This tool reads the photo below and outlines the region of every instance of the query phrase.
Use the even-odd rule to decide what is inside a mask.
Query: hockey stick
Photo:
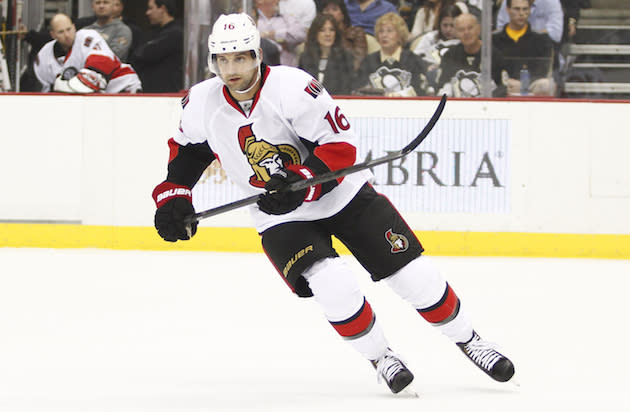
[[[349,174],[363,170],[404,157],[416,148],[429,134],[440,117],[444,109],[447,99],[446,95],[443,95],[437,108],[429,121],[422,130],[410,143],[400,150],[379,158],[357,164],[341,169],[321,174],[312,178],[298,181],[290,184],[282,191],[296,191],[304,189],[311,186],[327,182]],[[190,223],[255,203],[264,194],[257,194],[246,198],[191,215],[185,218],[186,223]]]

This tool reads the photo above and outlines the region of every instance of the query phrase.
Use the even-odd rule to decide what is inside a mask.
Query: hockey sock
[[[400,296],[411,304],[423,318],[438,329],[455,343],[466,342],[471,338],[473,331],[472,324],[462,307],[461,303],[454,291],[444,279],[428,257],[420,256],[386,279],[389,286]]]
[[[327,258],[317,262],[304,272],[304,276],[307,280],[312,291],[315,299],[322,309],[326,318],[341,337],[345,340],[368,360],[377,360],[386,352],[388,344],[381,328],[370,305],[360,290],[357,280],[349,268],[338,258]]]

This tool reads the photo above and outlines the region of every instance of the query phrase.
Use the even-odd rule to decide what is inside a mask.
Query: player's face
[[[63,48],[65,50],[69,50],[74,42],[76,34],[76,29],[73,23],[69,20],[65,21],[56,22],[52,29],[50,33],[52,38],[56,40]]]
[[[454,19],[451,17],[446,16],[442,19],[440,23],[440,31],[444,37],[444,38],[449,40],[457,38],[456,37],[456,33],[454,23]]]
[[[319,31],[317,35],[317,40],[321,47],[328,48],[332,47],[335,41],[335,37],[336,33],[332,23],[330,21],[326,21],[323,25]]]
[[[258,80],[257,74],[258,68],[258,63],[256,59],[252,57],[251,52],[248,51],[244,52],[239,52],[219,54],[216,57],[216,63],[220,76],[228,88],[232,91],[243,91],[252,86],[254,82]]]
[[[323,10],[322,13],[332,15],[339,24],[343,24],[343,17],[344,17],[341,9],[338,5],[333,3],[329,3]]]
[[[510,24],[514,29],[518,30],[524,28],[528,21],[530,14],[531,9],[528,0],[512,0],[511,7],[506,7],[510,20]]]
[[[389,23],[385,23],[380,26],[378,31],[376,34],[378,42],[383,50],[390,53],[396,50],[402,43],[400,36],[395,26]]]

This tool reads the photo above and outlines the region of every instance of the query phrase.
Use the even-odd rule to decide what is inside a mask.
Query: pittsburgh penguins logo
[[[252,186],[262,188],[269,179],[271,175],[291,164],[301,164],[300,155],[296,148],[287,144],[273,145],[263,140],[257,140],[252,130],[252,124],[239,127],[238,134],[239,144],[249,163],[253,170],[254,174],[250,177],[249,182]]]
[[[409,71],[398,68],[390,68],[385,66],[381,66],[374,72],[369,75],[369,80],[372,87],[383,89],[389,92],[398,92],[409,87],[411,85],[412,75]]]
[[[481,74],[477,72],[473,71],[468,72],[464,70],[458,70],[452,81],[454,84],[454,97],[481,97],[481,84],[480,80]],[[496,85],[493,80],[491,83],[491,90],[496,89]]]
[[[398,253],[403,252],[407,250],[409,246],[409,241],[404,235],[395,233],[390,229],[385,232],[385,237],[391,246],[391,253]]]

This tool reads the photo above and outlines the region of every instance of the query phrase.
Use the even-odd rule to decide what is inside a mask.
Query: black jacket
[[[355,83],[355,89],[359,89],[366,86],[380,88],[373,83],[381,83],[386,77],[395,78],[400,82],[403,87],[409,80],[409,86],[413,87],[418,96],[426,95],[427,80],[426,79],[427,65],[422,61],[420,57],[408,50],[403,48],[400,57],[400,61],[388,62],[381,62],[380,51],[369,54],[363,61],[358,71]]]
[[[506,69],[510,78],[515,79],[519,79],[520,75],[520,70],[525,66],[529,69],[531,80],[547,77],[549,75],[553,61],[553,45],[551,40],[546,33],[539,33],[532,31],[530,26],[528,25],[526,33],[516,42],[506,34],[506,27],[500,32],[493,34],[493,46],[502,52]]]
[[[183,32],[181,27],[175,20],[155,30],[150,40],[136,48],[130,60],[131,64],[137,72],[142,82],[142,88],[144,92],[177,92],[183,89]]]
[[[335,95],[349,95],[352,90],[353,79],[354,75],[352,54],[341,48],[336,48],[331,50],[326,67],[324,71],[323,85],[330,94]],[[312,53],[305,51],[300,57],[299,66],[297,66],[310,74],[318,80],[319,68],[319,57]]]
[[[455,93],[454,96],[461,97],[481,97],[481,49],[475,53],[468,53],[461,43],[449,48],[442,58],[437,81],[440,90],[447,83],[453,84],[458,88],[461,93]],[[502,97],[506,95],[507,91],[506,87],[503,83],[503,73],[505,69],[504,61],[502,53],[493,44],[492,55],[492,70],[491,77],[494,82],[496,87],[493,92],[493,97]]]

